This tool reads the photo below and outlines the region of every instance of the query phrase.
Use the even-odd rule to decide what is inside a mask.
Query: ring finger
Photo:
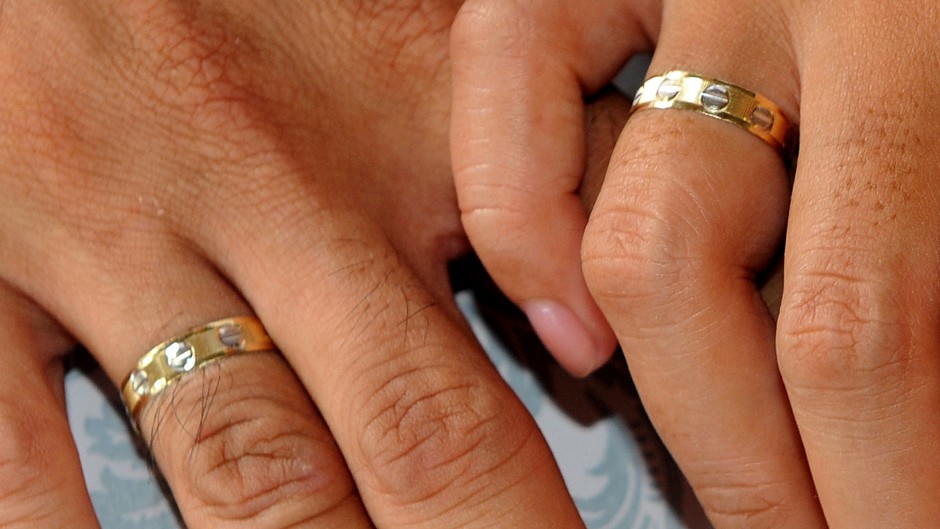
[[[221,360],[186,374],[142,408],[140,429],[173,492],[188,527],[372,527],[342,457],[322,419],[288,366],[277,353],[251,353]],[[119,385],[131,371],[137,358],[157,343],[180,335],[188,329],[227,317],[252,314],[252,310],[222,277],[184,245],[161,241],[154,233],[146,230],[147,242],[120,255],[132,255],[132,262],[108,263],[105,252],[94,252],[89,264],[65,263],[45,269],[42,277],[62,286],[54,297],[42,297],[45,288],[34,293],[95,356],[113,381]],[[69,240],[62,240],[59,248],[68,248]],[[109,285],[94,290],[88,285]]]
[[[754,279],[774,255],[784,227],[788,198],[787,174],[779,152],[750,132],[710,117],[702,98],[685,105],[698,112],[651,109],[636,112],[623,132],[585,236],[584,265],[587,282],[618,336],[645,404],[716,527],[825,527],[785,393],[776,366],[773,319],[758,294]],[[729,114],[738,101],[753,102],[735,86],[759,91],[781,106],[783,115],[795,118],[797,86],[783,14],[763,4],[712,1],[705,10],[702,5],[666,1],[659,43],[650,69],[653,75],[685,69],[719,87],[717,109],[730,92]],[[663,106],[686,97],[687,81],[648,85],[642,99]],[[761,116],[744,112],[737,124],[753,126]],[[681,85],[683,93],[668,90]]]

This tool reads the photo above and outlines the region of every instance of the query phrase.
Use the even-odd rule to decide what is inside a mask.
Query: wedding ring
[[[791,155],[795,146],[795,132],[778,105],[764,96],[727,82],[677,70],[650,78],[639,88],[633,103],[632,112],[650,109],[672,109],[689,110],[733,124],[749,132],[787,156]]]
[[[122,385],[122,397],[129,416],[135,428],[138,428],[138,414],[148,401],[156,397],[182,377],[220,358],[240,353],[272,351],[276,348],[259,320],[251,315],[224,319],[191,329],[179,336],[161,343],[140,358],[135,368],[128,376]]]

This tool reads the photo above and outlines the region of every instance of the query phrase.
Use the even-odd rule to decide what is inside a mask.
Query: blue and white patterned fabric
[[[703,529],[708,527],[675,468],[650,428],[622,363],[605,368],[600,374],[585,381],[573,380],[548,361],[528,363],[512,353],[481,318],[473,296],[463,292],[457,297],[477,336],[499,370],[536,419],[555,455],[571,492],[589,529]],[[183,527],[129,431],[117,394],[99,371],[89,368],[70,371],[66,382],[70,419],[78,445],[89,491],[103,529],[171,529]]]

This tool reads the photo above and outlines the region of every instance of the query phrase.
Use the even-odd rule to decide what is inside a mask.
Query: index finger
[[[602,86],[631,54],[647,46],[647,32],[638,13],[650,10],[645,3],[605,2],[585,4],[549,1],[523,2],[494,0],[466,2],[455,23],[451,43],[454,77],[451,152],[463,223],[474,248],[501,289],[522,308],[545,345],[570,372],[585,376],[610,358],[616,345],[612,332],[586,288],[580,266],[581,240],[587,216],[577,195],[585,170],[584,96]]]

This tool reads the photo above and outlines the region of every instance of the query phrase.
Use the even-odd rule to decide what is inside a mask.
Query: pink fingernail
[[[611,351],[602,350],[588,332],[586,326],[570,309],[559,303],[547,300],[537,300],[522,304],[522,308],[534,329],[546,347],[567,370],[576,376],[587,376],[607,361]]]

